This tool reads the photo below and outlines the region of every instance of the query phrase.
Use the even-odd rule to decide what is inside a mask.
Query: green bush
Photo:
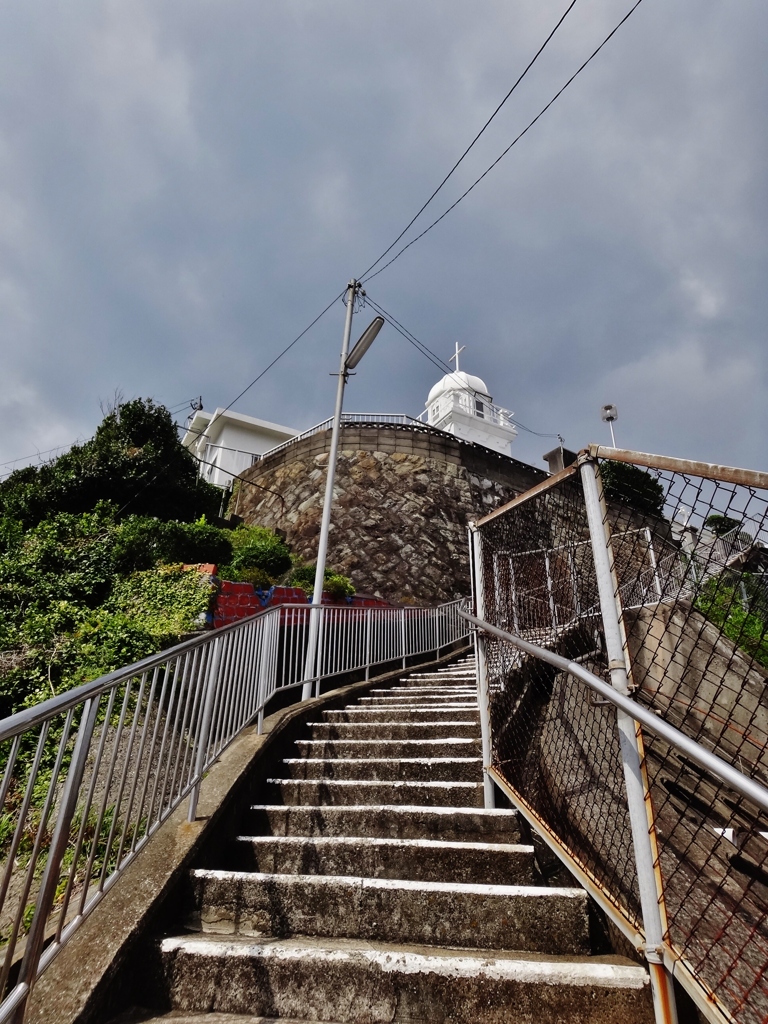
[[[251,583],[256,588],[267,590],[274,585],[275,581],[272,577],[261,569],[258,568],[242,569],[237,573],[238,581]]]
[[[763,666],[768,668],[768,623],[766,619],[766,594],[750,574],[744,574],[737,582],[725,575],[709,579],[696,599],[694,606],[722,631],[724,635]]]
[[[637,512],[659,518],[662,516],[665,502],[665,494],[663,486],[653,474],[634,465],[606,460],[600,463],[600,476],[603,484],[606,500],[627,506]]]
[[[231,560],[228,564],[220,566],[220,574],[225,579],[252,581],[249,576],[255,570],[260,570],[269,580],[269,585],[291,568],[290,550],[281,537],[265,527],[242,525],[230,533],[232,548]]]
[[[26,529],[59,512],[76,514],[93,510],[100,501],[111,501],[116,505],[119,515],[151,515],[163,520],[194,520],[204,515],[214,518],[218,513],[222,492],[199,478],[197,461],[179,441],[176,425],[167,409],[148,398],[118,403],[104,418],[92,439],[39,467],[30,466],[14,472],[0,484],[0,515],[18,520]]]
[[[174,521],[164,522],[159,520],[133,516],[122,522],[115,533],[115,564],[119,572],[126,572],[147,569],[159,563],[173,564],[178,563],[195,564],[209,562],[218,565],[230,563],[233,552],[231,531],[218,528],[206,523],[205,516],[193,523],[187,523]]]
[[[324,592],[329,594],[334,600],[341,600],[354,595],[355,589],[349,578],[326,568],[324,574]],[[311,597],[314,592],[314,582],[316,567],[311,565],[300,565],[294,567],[288,578],[288,585],[302,588]]]

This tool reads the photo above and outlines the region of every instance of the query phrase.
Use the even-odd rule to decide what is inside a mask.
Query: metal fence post
[[[652,568],[654,584],[658,601],[662,601],[662,589],[658,569],[658,565],[652,539],[652,535],[649,527],[645,527],[645,534]]]
[[[475,629],[476,676],[477,680],[478,702],[481,730],[484,796],[484,805],[486,809],[495,809],[495,797],[494,784],[488,772],[491,764],[490,708],[485,639]],[[469,526],[470,534],[470,559],[473,569],[474,588],[477,617],[485,620],[484,577],[482,559],[482,537],[472,522]]]
[[[20,969],[17,986],[27,986],[24,1000],[16,1009],[14,1019],[19,1024],[23,1021],[27,1000],[35,980],[44,943],[46,925],[54,904],[61,868],[61,864],[68,845],[70,831],[75,812],[98,713],[99,696],[88,699],[84,705],[71,762],[64,786],[60,809],[52,837],[23,959]]]
[[[654,848],[646,805],[647,791],[644,781],[640,748],[635,721],[629,715],[617,709],[617,721],[640,896],[645,938],[645,953],[651,980],[656,1024],[677,1024],[677,1013],[672,981],[663,964],[663,928]],[[614,567],[610,532],[605,505],[599,488],[594,462],[587,459],[579,463],[594,562],[611,682],[615,689],[625,695],[629,694],[627,664],[621,627],[617,580]]]
[[[406,642],[406,631],[405,608],[400,608],[400,634],[401,644],[402,668],[406,669],[406,653],[407,649]]]
[[[364,612],[365,618],[365,680],[369,679],[370,675],[371,659],[371,628],[372,608],[366,608]]]
[[[217,686],[222,649],[222,638],[218,636],[214,642],[214,649],[209,669],[207,674],[205,698],[199,735],[194,774],[196,780],[190,795],[190,800],[188,814],[188,823],[195,821],[201,781],[205,765],[205,757],[212,720],[214,700]]]

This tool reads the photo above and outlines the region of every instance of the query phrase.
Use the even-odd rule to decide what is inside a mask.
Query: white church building
[[[419,418],[430,425],[468,441],[474,442],[506,455],[511,455],[510,448],[518,432],[512,421],[512,412],[494,404],[487,387],[482,379],[459,369],[459,356],[464,347],[457,344],[455,354],[450,358],[456,362],[456,369],[437,382],[430,391],[427,399],[425,412]]]
[[[301,433],[293,428],[220,408],[213,412],[197,410],[187,427],[182,443],[200,460],[200,473],[203,478],[222,488],[228,488],[235,477],[253,465],[259,457],[288,441],[305,437],[330,427],[331,421],[327,420]],[[459,355],[464,350],[457,345],[451,360],[456,362],[456,369],[446,375],[431,388],[427,399],[426,408],[417,420],[467,441],[476,443],[508,456],[511,445],[517,435],[511,411],[494,404],[484,380],[459,369]],[[343,421],[352,422],[357,420],[412,423],[414,418],[404,415],[343,413]]]

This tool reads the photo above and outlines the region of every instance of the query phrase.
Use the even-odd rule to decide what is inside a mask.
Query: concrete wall
[[[328,565],[350,576],[358,590],[409,603],[434,603],[470,593],[466,524],[545,479],[548,474],[503,455],[428,427],[351,424],[342,429],[329,548]],[[246,521],[284,530],[292,549],[308,561],[315,560],[330,444],[330,430],[295,443],[245,472],[231,508]]]

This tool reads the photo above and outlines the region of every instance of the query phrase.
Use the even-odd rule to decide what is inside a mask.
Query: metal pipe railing
[[[717,777],[742,796],[754,802],[763,811],[768,813],[768,788],[741,772],[699,743],[616,689],[578,663],[563,657],[550,650],[532,644],[520,637],[500,629],[474,616],[463,609],[459,609],[459,615],[477,628],[498,638],[580,680],[603,699],[609,702],[709,772]]]
[[[194,820],[202,777],[223,750],[252,722],[260,732],[265,708],[276,691],[302,686],[310,611],[308,604],[279,606],[147,658],[0,721],[0,951],[3,955],[0,971],[0,1021],[21,1022],[33,982],[165,820],[189,796],[189,820]],[[435,651],[468,635],[469,629],[458,613],[458,601],[431,608],[321,606],[316,613],[320,616],[322,640],[312,682],[319,691],[321,680],[387,663],[401,663],[410,657]],[[20,958],[18,980],[7,989]]]

